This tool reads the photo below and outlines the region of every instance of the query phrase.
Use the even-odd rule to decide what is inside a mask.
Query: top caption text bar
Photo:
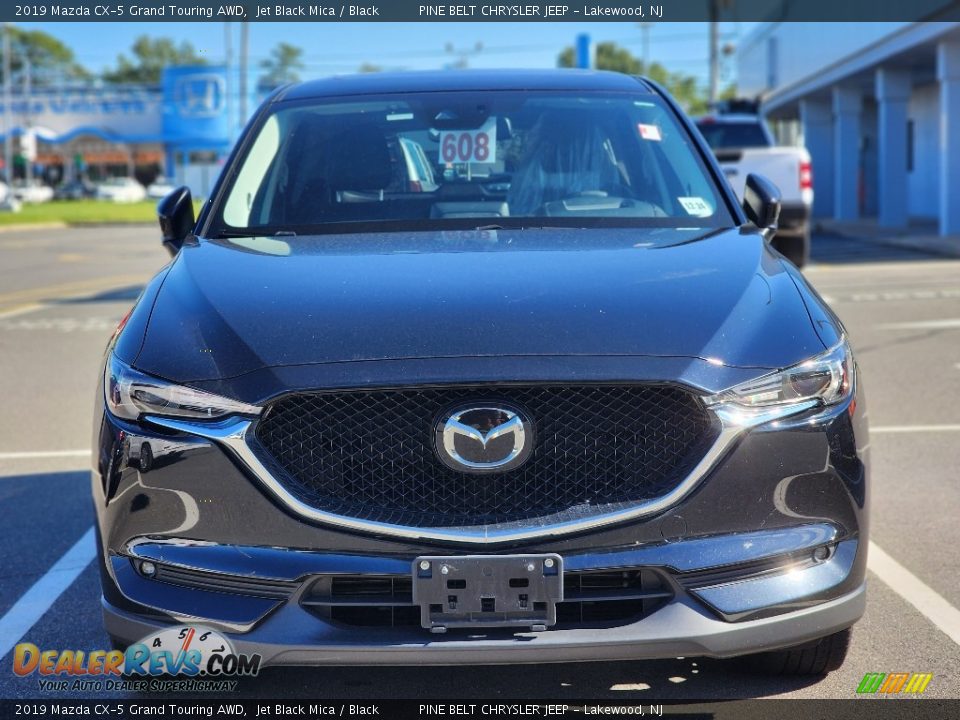
[[[674,22],[719,20],[732,21],[832,21],[855,22],[911,21],[952,21],[960,19],[960,0],[842,0],[658,0],[652,3],[626,0],[588,0],[584,2],[485,2],[457,3],[416,0],[358,0],[354,2],[250,2],[246,0],[230,3],[192,2],[188,0],[142,0],[138,2],[114,2],[90,0],[23,3],[7,1],[0,3],[0,22],[99,22],[110,21],[181,22],[188,21],[211,22],[242,21],[255,22],[302,21],[325,22],[362,22],[471,21],[482,22],[519,21],[602,22],[619,21]]]

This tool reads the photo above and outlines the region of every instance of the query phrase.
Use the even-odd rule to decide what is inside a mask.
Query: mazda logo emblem
[[[444,414],[437,423],[435,440],[438,456],[445,465],[458,472],[503,472],[519,467],[529,456],[533,447],[533,426],[527,416],[517,408],[492,403],[457,408]]]

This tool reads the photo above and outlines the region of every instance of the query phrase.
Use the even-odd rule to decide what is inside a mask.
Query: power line
[[[310,55],[304,57],[323,61],[324,65],[354,62],[375,62],[381,58],[418,59],[449,58],[449,52],[445,47],[434,49],[391,51],[375,50],[376,58],[371,58],[371,53],[342,53]],[[490,46],[483,44],[483,55],[518,53],[530,54],[536,52],[552,51],[559,52],[569,46],[565,45],[559,46],[555,43],[537,43],[533,44]],[[679,42],[703,40],[703,35],[695,33],[673,33],[669,34],[654,34],[650,37],[660,43]],[[620,45],[641,45],[644,39],[639,35],[601,39],[597,38],[597,42],[609,42]],[[721,40],[738,39],[739,32],[726,32],[718,34]],[[107,54],[99,55],[86,54],[80,61],[88,61],[105,58]],[[257,62],[271,58],[268,54],[250,56],[250,60]]]

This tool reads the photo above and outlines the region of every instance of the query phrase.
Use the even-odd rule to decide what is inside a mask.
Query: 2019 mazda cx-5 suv
[[[499,663],[759,654],[767,669],[820,674],[843,661],[850,627],[864,612],[868,483],[865,412],[856,366],[841,323],[795,268],[769,246],[779,212],[776,188],[759,176],[748,178],[742,208],[696,129],[664,90],[647,80],[598,71],[397,73],[333,78],[281,88],[252,117],[197,219],[185,187],[162,200],[157,214],[173,260],[153,278],[107,348],[95,426],[97,463],[92,485],[98,520],[105,624],[118,645],[181,622],[199,622],[228,636],[238,652],[260,653],[264,664]],[[422,148],[436,182],[413,189],[396,148],[405,142]]]

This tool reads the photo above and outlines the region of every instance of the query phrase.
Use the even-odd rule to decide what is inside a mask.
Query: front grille
[[[589,625],[598,626],[634,622],[647,616],[661,607],[674,596],[670,585],[658,571],[643,569],[566,572],[564,576],[564,601],[557,604],[557,628],[566,628]],[[411,576],[395,575],[319,576],[301,599],[302,606],[319,617],[348,626],[420,627],[420,608],[412,603]]]
[[[681,388],[661,385],[550,385],[528,386],[494,386],[306,393],[287,396],[271,404],[257,427],[255,449],[292,495],[315,508],[345,516],[414,527],[448,527],[503,523],[566,513],[582,517],[616,505],[653,499],[676,487],[716,439],[717,429],[699,399]],[[522,466],[505,472],[480,475],[456,472],[441,463],[434,450],[434,426],[444,410],[463,402],[501,403],[522,407],[536,426],[533,455]]]

